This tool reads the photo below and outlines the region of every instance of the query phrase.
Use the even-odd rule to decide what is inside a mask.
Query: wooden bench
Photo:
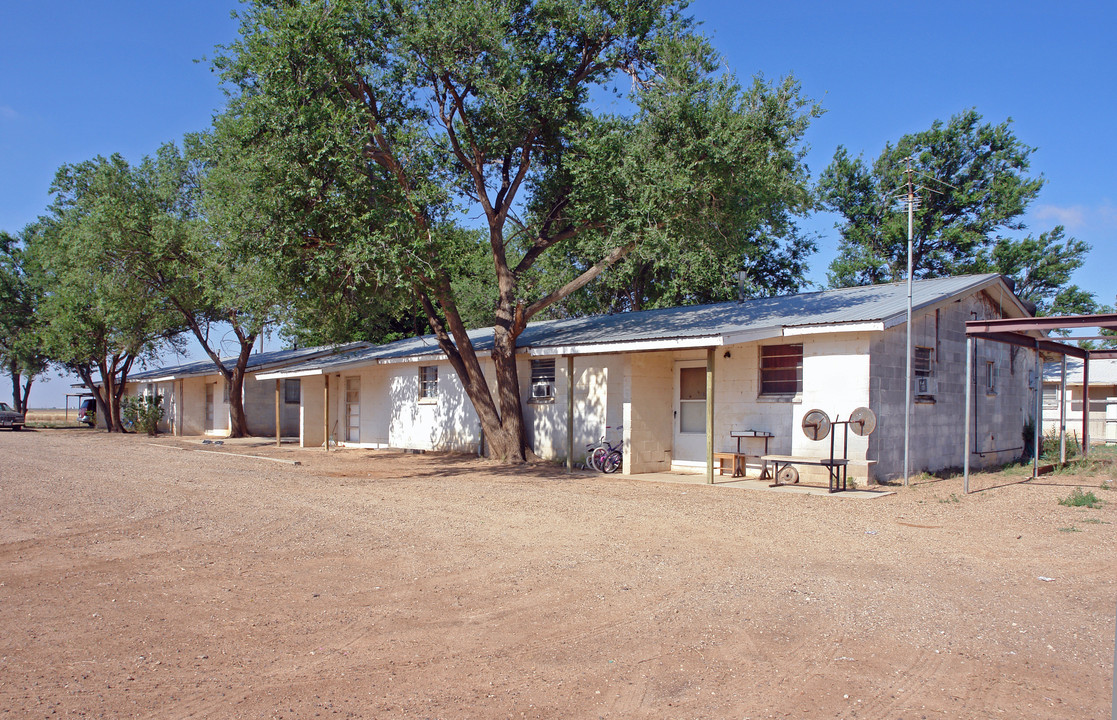
[[[744,477],[745,473],[746,463],[749,458],[759,462],[761,458],[757,455],[752,455],[736,452],[713,452],[715,467],[718,475],[724,475],[728,465],[731,471],[732,477]]]
[[[768,476],[768,463],[774,465],[770,476],[773,482],[770,487],[776,487],[782,484],[779,479],[779,475],[782,470],[794,465],[813,465],[827,468],[829,476],[829,492],[836,492],[847,489],[847,472],[848,460],[836,458],[799,457],[782,455],[765,455],[760,458],[764,464],[762,478]],[[794,482],[798,482],[797,474]]]
[[[760,462],[763,455],[744,453],[741,448],[741,438],[758,438],[764,440],[764,454],[767,454],[769,440],[773,435],[767,431],[751,430],[732,430],[729,435],[737,440],[737,452],[717,452],[713,453],[715,463],[719,475],[723,475],[729,463],[733,477],[745,477],[746,466],[749,460]],[[761,479],[765,477],[762,470]]]

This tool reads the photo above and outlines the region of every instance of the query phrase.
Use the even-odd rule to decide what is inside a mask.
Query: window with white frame
[[[995,361],[990,360],[986,361],[985,378],[985,383],[986,393],[991,394],[996,393],[996,374]]]
[[[420,366],[419,371],[419,399],[432,401],[437,398],[438,382],[438,370],[437,366]]]
[[[793,395],[803,392],[803,344],[785,344],[779,345],[761,346],[760,351],[760,395]]]
[[[554,359],[536,359],[531,361],[531,401],[537,403],[552,402],[555,395],[556,364]]]
[[[284,400],[286,404],[299,404],[301,397],[301,379],[284,379]]]

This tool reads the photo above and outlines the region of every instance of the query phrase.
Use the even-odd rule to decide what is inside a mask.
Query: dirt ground
[[[1109,718],[1117,589],[1117,492],[1100,489],[1101,477],[1054,476],[1023,485],[992,475],[972,479],[983,491],[963,497],[960,480],[928,481],[872,501],[654,482],[612,476],[567,474],[549,467],[505,468],[472,458],[356,450],[329,453],[249,444],[201,445],[199,439],[123,437],[83,429],[0,432],[0,718],[905,718]],[[1060,506],[1076,485],[1092,490],[1107,503],[1100,509]],[[300,460],[300,466],[232,455],[232,451]]]

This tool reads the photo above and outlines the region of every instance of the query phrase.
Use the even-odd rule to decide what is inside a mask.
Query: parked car
[[[96,423],[96,401],[91,398],[82,401],[78,408],[77,421],[90,427],[94,427]]]
[[[24,426],[25,420],[24,415],[16,411],[10,406],[4,402],[0,402],[0,427],[10,428],[14,431],[22,430]]]

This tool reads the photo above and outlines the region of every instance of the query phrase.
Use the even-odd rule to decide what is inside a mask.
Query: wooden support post
[[[969,494],[969,480],[971,445],[971,424],[973,393],[973,360],[975,341],[973,337],[967,337],[966,341],[965,388],[964,433],[964,481],[963,490],[964,494]]]
[[[706,481],[709,485],[714,483],[714,371],[715,347],[707,348],[706,365]]]
[[[567,381],[567,396],[566,400],[567,410],[567,451],[566,466],[568,474],[573,472],[574,434],[574,385],[575,381],[574,368],[574,355],[568,355],[566,359]]]
[[[275,416],[276,442],[277,446],[281,445],[281,429],[280,396],[280,388],[281,380],[277,378],[275,382]]]
[[[324,422],[324,443],[325,451],[328,452],[329,448],[329,375],[324,373],[324,406],[323,410]]]

